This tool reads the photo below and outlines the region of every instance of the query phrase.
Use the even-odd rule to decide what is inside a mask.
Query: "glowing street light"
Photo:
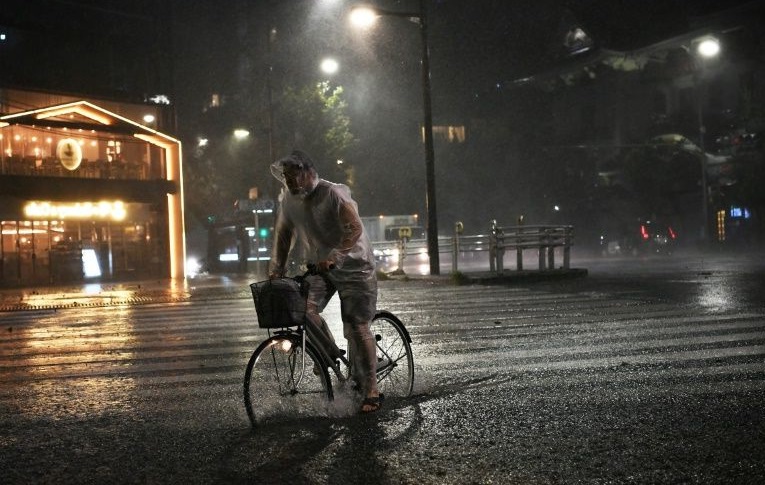
[[[359,6],[352,9],[349,18],[351,23],[355,26],[361,28],[368,28],[374,25],[377,19],[381,14],[375,9],[368,7]]]
[[[326,58],[321,61],[320,66],[321,69],[325,74],[332,75],[338,72],[339,68],[339,63],[335,59],[331,58]]]
[[[433,140],[431,92],[426,8],[425,0],[420,0],[418,12],[407,12],[391,11],[365,6],[358,6],[351,9],[349,19],[354,26],[368,28],[374,25],[378,17],[389,16],[409,19],[419,24],[422,49],[421,60],[421,68],[424,120],[423,124],[426,164],[426,175],[427,249],[430,266],[430,275],[436,275],[440,274],[435,181],[435,162]]]
[[[696,48],[696,52],[703,57],[707,58],[715,56],[719,54],[720,50],[720,44],[718,40],[714,37],[710,37],[704,39],[699,42]]]

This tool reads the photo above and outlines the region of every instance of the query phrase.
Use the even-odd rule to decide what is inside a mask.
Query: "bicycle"
[[[309,267],[308,271],[301,276],[274,279],[250,284],[260,327],[268,330],[268,338],[257,347],[248,361],[244,378],[244,405],[253,428],[272,417],[316,414],[335,398],[333,387],[345,387],[352,381],[351,355],[331,356],[311,335],[310,324],[306,316],[307,287],[303,279],[310,274],[316,274],[315,268]],[[403,323],[390,311],[377,311],[371,325],[377,348],[377,377],[379,390],[386,398],[411,396],[414,382],[414,369],[410,335]]]

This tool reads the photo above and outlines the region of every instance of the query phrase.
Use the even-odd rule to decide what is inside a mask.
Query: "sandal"
[[[364,414],[374,413],[380,409],[384,400],[384,394],[381,393],[379,396],[373,397],[367,397],[362,400],[360,412]]]

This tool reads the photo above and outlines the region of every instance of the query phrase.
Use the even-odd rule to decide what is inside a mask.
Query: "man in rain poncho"
[[[336,291],[340,296],[344,335],[348,342],[356,379],[362,391],[362,412],[372,412],[379,409],[382,399],[377,388],[376,371],[376,344],[369,326],[376,310],[377,284],[372,247],[364,229],[355,203],[347,186],[320,179],[310,158],[306,153],[296,150],[286,157],[272,164],[271,171],[287,188],[280,197],[280,205],[275,224],[271,277],[283,277],[290,249],[294,251],[301,245],[306,260],[317,264],[320,274],[307,277],[308,287],[307,314],[313,324],[331,339],[331,334],[319,315]]]

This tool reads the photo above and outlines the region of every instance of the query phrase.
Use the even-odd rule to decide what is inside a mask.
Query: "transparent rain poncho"
[[[304,194],[294,195],[288,191],[283,173],[284,159],[271,165],[272,174],[286,186],[280,195],[280,206],[276,219],[274,235],[274,269],[283,270],[289,255],[305,262],[317,262],[329,259],[335,262],[335,268],[327,275],[339,290],[353,282],[358,283],[369,282],[368,291],[376,291],[376,282],[373,249],[359,216],[356,202],[351,197],[350,189],[346,185],[334,183],[315,177]]]
[[[354,373],[358,382],[367,393],[376,388],[376,355],[374,338],[369,326],[376,309],[377,287],[372,246],[359,217],[357,206],[347,186],[320,179],[313,168],[310,160],[300,152],[294,152],[291,156],[272,164],[271,171],[283,184],[274,233],[273,269],[283,274],[289,255],[294,258],[301,252],[303,261],[316,263],[327,260],[334,261],[334,268],[325,275],[340,295],[342,316],[344,324],[343,332],[348,342]],[[313,276],[309,286],[307,317],[313,322],[314,338],[334,357],[339,350],[325,321],[318,315],[327,303],[322,295],[327,295],[322,278]],[[284,175],[285,165],[299,169],[295,178],[301,181],[292,186],[296,194],[291,193]],[[310,308],[318,310],[315,314]]]

